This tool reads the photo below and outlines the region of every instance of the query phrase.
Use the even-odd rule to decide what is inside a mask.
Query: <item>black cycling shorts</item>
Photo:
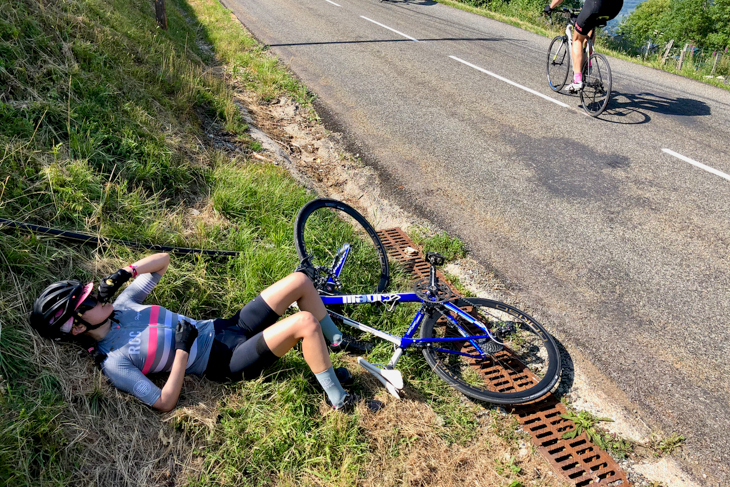
[[[208,378],[218,381],[249,379],[257,377],[266,368],[275,362],[278,358],[271,351],[263,338],[263,330],[275,323],[280,317],[269,306],[259,294],[230,319],[218,319],[214,321],[215,336],[205,374]]]
[[[623,5],[623,0],[586,0],[584,5],[576,20],[575,28],[579,34],[586,35],[598,25],[614,18],[618,15]]]

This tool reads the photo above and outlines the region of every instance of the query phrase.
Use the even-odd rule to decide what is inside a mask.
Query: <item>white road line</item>
[[[327,2],[332,4],[338,7],[340,7],[342,6],[330,0],[326,0]]]
[[[382,27],[398,34],[415,42],[418,42],[418,39],[416,39],[398,31],[378,22],[363,16],[360,17],[364,19]]]
[[[558,105],[566,108],[570,108],[570,106],[566,104],[556,100],[543,94],[521,85],[489,71],[479,67],[461,59],[454,56],[449,56],[450,58],[462,63],[477,70],[494,77],[502,81],[524,90],[545,99]]]
[[[727,174],[698,162],[691,159],[687,157],[677,153],[669,149],[664,148],[662,151],[677,158],[709,172],[730,181],[730,175]]]

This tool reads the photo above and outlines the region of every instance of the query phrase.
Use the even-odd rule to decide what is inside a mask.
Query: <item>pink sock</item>
[[[581,83],[582,81],[582,73],[578,72],[580,73],[574,73],[574,83]]]

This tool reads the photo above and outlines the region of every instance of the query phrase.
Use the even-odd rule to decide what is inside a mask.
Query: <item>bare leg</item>
[[[297,302],[300,310],[310,312],[318,320],[324,318],[327,312],[317,291],[309,278],[304,274],[300,272],[296,272],[287,276],[273,284],[261,292],[261,295],[264,300],[277,314],[282,315],[292,303]]]
[[[264,290],[261,295],[270,308],[281,316],[291,304],[296,301],[301,311],[271,326],[263,331],[263,339],[274,355],[281,357],[301,339],[302,349],[305,360],[327,395],[330,402],[335,408],[341,408],[345,405],[348,395],[341,385],[329,357],[329,351],[325,342],[320,321],[329,322],[336,331],[318,293],[307,276],[301,273],[293,273]]]
[[[303,354],[306,361],[313,373],[317,374],[332,367],[327,347],[318,321],[311,312],[302,311],[284,319],[267,328],[263,332],[264,339],[269,348],[277,357],[281,357],[301,340]],[[278,309],[271,307],[276,311]]]
[[[574,73],[581,73],[583,61],[584,53],[584,46],[587,36],[581,34],[574,30],[573,33],[572,54],[573,66]]]
[[[283,314],[292,303],[297,302],[300,310],[310,312],[319,321],[326,340],[333,345],[340,344],[342,340],[342,333],[328,314],[317,291],[309,278],[303,273],[295,272],[278,281],[263,291],[261,295],[265,302],[279,315]]]

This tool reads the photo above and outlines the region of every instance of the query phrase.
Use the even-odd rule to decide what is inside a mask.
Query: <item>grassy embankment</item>
[[[213,0],[168,0],[169,33],[155,29],[153,3],[147,0],[0,0],[0,217],[149,243],[241,251],[233,260],[179,256],[148,300],[200,319],[231,314],[270,283],[291,271],[297,261],[292,240],[293,219],[300,205],[314,197],[276,166],[256,162],[249,155],[259,147],[246,134],[246,125],[238,112],[232,86],[254,92],[263,102],[287,95],[311,110],[309,94]],[[28,328],[26,317],[35,296],[50,282],[63,278],[98,279],[141,254],[125,247],[89,248],[38,235],[19,234],[3,228],[0,237],[0,483],[4,485],[223,485],[386,485],[416,481],[426,485],[460,485],[471,477],[492,485],[537,479],[544,486],[552,483],[530,453],[517,453],[518,433],[498,415],[464,400],[431,376],[420,356],[407,356],[402,363],[410,399],[394,408],[372,380],[358,373],[356,386],[364,395],[383,399],[387,406],[376,416],[361,408],[356,415],[322,414],[325,399],[299,353],[293,350],[262,380],[222,385],[194,377],[186,378],[178,410],[162,415],[114,389],[76,347],[42,340]],[[403,329],[409,309],[393,315],[371,315],[368,319]],[[369,359],[383,362],[391,348],[380,344]],[[232,141],[234,150],[220,151],[213,140]]]
[[[564,33],[566,24],[559,15],[554,14],[552,23],[542,16],[542,7],[549,2],[540,3],[529,0],[510,2],[495,1],[491,4],[491,8],[475,7],[472,0],[435,0],[440,3],[466,11],[494,19],[546,37],[553,37]],[[690,78],[725,89],[730,91],[730,86],[722,80],[708,77],[709,73],[708,69],[697,70],[691,62],[685,62],[681,71],[677,69],[673,62],[662,63],[663,50],[647,57],[627,54],[623,49],[613,46],[607,38],[601,37],[600,32],[596,41],[596,50],[603,53],[616,58]],[[728,56],[723,56],[723,62],[727,63]],[[562,6],[568,6],[568,2],[565,2]],[[544,65],[539,68],[544,70]],[[728,64],[724,64],[726,70]]]

